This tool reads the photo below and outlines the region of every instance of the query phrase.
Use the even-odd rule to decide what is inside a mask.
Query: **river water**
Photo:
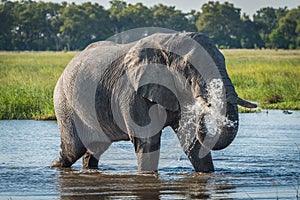
[[[238,135],[233,143],[226,149],[212,153],[216,172],[211,174],[194,173],[191,165],[184,154],[174,133],[167,127],[163,132],[162,145],[158,175],[138,175],[136,160],[132,144],[128,142],[122,142],[114,143],[106,153],[101,157],[100,166],[101,171],[81,171],[81,161],[76,162],[72,169],[60,171],[49,167],[52,160],[56,157],[59,150],[59,134],[56,122],[52,121],[33,121],[29,120],[21,121],[0,121],[0,199],[128,199],[275,199],[295,199],[299,199],[300,181],[300,111],[295,111],[291,114],[284,114],[280,111],[263,111],[262,113],[240,114],[240,126]]]

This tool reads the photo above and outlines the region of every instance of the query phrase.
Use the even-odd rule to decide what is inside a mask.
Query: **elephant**
[[[133,143],[138,163],[138,171],[142,173],[157,172],[162,129],[168,126],[172,128],[177,136],[184,151],[196,172],[214,172],[214,167],[210,150],[220,150],[226,148],[234,139],[238,130],[238,105],[254,109],[255,104],[239,98],[227,73],[225,63],[225,59],[212,40],[206,34],[195,32],[186,32],[184,33],[156,33],[133,42],[121,44],[110,41],[101,41],[91,44],[71,60],[60,77],[55,87],[54,94],[54,106],[60,133],[61,143],[58,158],[52,162],[51,166],[59,168],[70,167],[81,157],[83,168],[90,169],[97,169],[100,157],[109,147],[113,142],[129,140]],[[188,112],[192,108],[198,107],[198,112]],[[186,119],[193,121],[185,124]]]

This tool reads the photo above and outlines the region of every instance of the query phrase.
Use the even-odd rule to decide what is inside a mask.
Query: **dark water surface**
[[[56,157],[59,150],[59,135],[56,122],[38,121],[0,121],[0,199],[119,199],[278,199],[296,199],[300,189],[300,111],[295,111],[290,115],[286,115],[279,111],[269,111],[269,114],[264,113],[254,114],[240,114],[240,128],[237,138],[227,149],[213,152],[213,157],[216,169],[216,173],[208,174],[194,173],[191,165],[183,153],[174,133],[168,128],[164,130],[158,175],[138,175],[135,156],[132,144],[128,142],[114,143],[101,159],[101,172],[93,172],[81,171],[81,164],[79,160],[71,170],[58,171],[49,167],[52,160]]]

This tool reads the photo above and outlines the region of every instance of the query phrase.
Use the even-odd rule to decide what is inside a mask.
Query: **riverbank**
[[[55,119],[53,107],[53,91],[57,80],[67,64],[78,52],[0,52],[0,119]],[[240,97],[256,102],[260,102],[259,107],[263,109],[281,109],[300,110],[300,51],[251,50],[222,50],[226,58],[227,70],[232,81]]]
[[[76,52],[67,53],[61,52],[19,52],[21,53],[13,52],[0,52],[0,82],[1,80],[0,89],[0,119],[29,119],[50,118],[54,118],[55,115],[53,107],[53,92],[56,82],[67,64],[76,54]]]
[[[226,59],[227,71],[239,96],[248,100],[259,102],[259,107],[263,109],[283,109],[300,110],[300,50],[289,51],[283,50],[224,50],[223,52]]]

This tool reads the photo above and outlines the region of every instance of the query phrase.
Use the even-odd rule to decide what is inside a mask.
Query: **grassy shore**
[[[58,78],[67,64],[78,52],[65,53],[63,52],[23,52],[19,53],[15,52],[0,52],[0,119],[29,119],[54,118],[53,101],[52,97],[55,84]],[[232,80],[239,95],[243,98],[258,102],[261,108],[270,109],[300,109],[300,51],[250,50],[222,50],[226,58],[227,70]]]
[[[264,109],[285,109],[300,110],[300,51],[298,50],[293,51],[275,50],[225,50],[223,52],[225,56],[228,72],[239,96],[246,99],[258,102],[260,107]]]
[[[33,52],[23,52],[19,53],[13,52],[0,52],[0,119],[30,119],[49,118],[53,118],[55,115],[53,107],[53,91],[57,80],[68,62],[73,58],[76,53],[75,52],[69,53],[65,53],[61,52],[57,53],[51,52],[41,52],[37,53]]]

